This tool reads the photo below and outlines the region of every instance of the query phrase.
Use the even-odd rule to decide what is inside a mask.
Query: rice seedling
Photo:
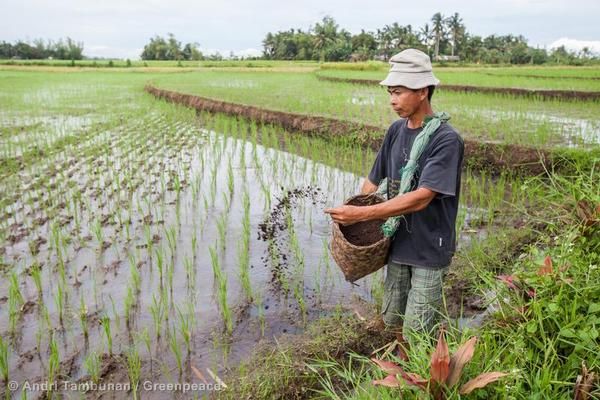
[[[173,327],[172,331],[169,332],[169,337],[168,339],[169,343],[169,347],[174,355],[179,373],[179,377],[181,378],[183,371],[183,366],[182,355],[181,350],[178,344],[177,339],[175,327]]]
[[[224,210],[229,211],[232,197],[227,194],[228,193],[222,192],[223,204]]]
[[[113,341],[111,330],[111,321],[108,315],[104,314],[100,319],[100,325],[102,326],[103,332],[107,341],[107,346],[109,354],[112,355],[113,353],[113,344],[112,339]]]
[[[59,282],[54,298],[57,311],[58,311],[60,325],[63,326],[64,316],[65,294],[64,287],[62,282]]]
[[[16,273],[13,271],[10,276],[10,281],[8,303],[9,325],[9,330],[13,335],[16,331],[16,325],[20,315],[20,307],[24,304],[24,300],[20,290],[18,281]]]
[[[109,295],[109,299],[111,303],[112,312],[113,314],[113,320],[117,329],[117,331],[120,330],[120,318],[116,308],[116,304],[112,295]]]
[[[104,243],[104,238],[102,225],[100,221],[101,220],[95,219],[96,220],[92,223],[90,228],[94,235],[98,243],[98,252],[101,253],[103,249]]]
[[[171,294],[171,302],[173,299],[173,293],[172,295],[173,290],[173,286],[174,274],[175,266],[174,262],[171,262],[167,264],[167,285]]]
[[[53,333],[50,342],[50,353],[48,361],[47,372],[47,382],[53,383],[59,375],[60,371],[60,355],[58,349],[58,344],[55,339]],[[52,386],[50,386],[49,391],[52,392]]]
[[[179,318],[179,331],[186,345],[187,353],[189,357],[191,350],[191,333],[192,325],[191,327],[189,316],[184,314],[178,305],[176,308]]]
[[[130,274],[130,278],[132,285],[135,290],[135,292],[139,294],[140,290],[141,282],[141,278],[140,273],[137,267],[137,259],[136,255],[132,253],[129,257]]]
[[[38,300],[41,301],[43,300],[43,291],[41,279],[41,268],[39,264],[40,263],[34,262],[31,267],[30,269],[30,273],[34,282],[38,295]]]
[[[90,377],[92,381],[97,384],[100,380],[101,359],[97,352],[93,351],[86,356],[83,362],[83,365],[87,373]]]
[[[88,309],[84,299],[83,294],[80,298],[79,318],[80,322],[80,323],[84,337],[87,341],[88,335],[89,337],[88,324],[88,318],[87,320],[88,313]]]
[[[193,288],[195,287],[195,271],[192,259],[185,255],[184,259],[183,264],[184,262],[184,268],[186,272],[187,281],[188,287]]]
[[[133,395],[133,399],[137,400],[138,396],[138,390],[139,382],[141,375],[141,359],[137,350],[135,344],[127,353],[126,360],[127,358],[127,371]]]
[[[195,262],[197,257],[198,234],[195,226],[194,224],[194,229],[193,229],[191,238],[192,254],[192,261]]]
[[[247,298],[250,299],[252,298],[252,290],[249,271],[249,242],[248,238],[244,237],[242,241],[238,244],[238,248],[239,270],[238,274],[242,288]]]
[[[134,294],[134,289],[132,289],[130,285],[127,289],[127,294],[124,301],[124,310],[126,325],[129,329],[131,326],[131,316],[133,308],[135,307],[136,301]]]
[[[298,304],[303,321],[304,325],[306,323],[307,311],[306,304],[304,298],[304,285],[303,281],[298,281],[296,285],[294,285],[294,296]]]
[[[9,364],[9,344],[3,340],[5,339],[0,335],[0,374],[4,382],[5,388],[8,383],[9,379],[9,371],[10,373]]]
[[[160,285],[162,286],[164,270],[164,253],[162,247],[158,247],[155,251],[157,268],[159,272]]]
[[[150,311],[153,319],[154,325],[155,334],[158,340],[161,336],[162,328],[162,324],[165,318],[165,315],[167,311],[162,300],[157,300],[156,296],[153,295],[152,303],[150,306]]]
[[[223,214],[222,212],[217,220],[218,240],[218,241],[220,245],[221,251],[224,251],[226,246],[226,236],[227,216],[224,211]]]
[[[150,361],[150,370],[152,373],[153,365],[153,360],[151,346],[151,342],[150,335],[147,328],[145,326],[140,332],[136,333],[136,338],[138,342],[142,342],[144,345],[148,353],[148,357]]]
[[[171,259],[174,260],[176,252],[177,242],[178,237],[177,234],[177,230],[173,226],[166,228],[165,232],[165,236],[166,236],[171,256]]]
[[[261,336],[264,336],[264,334],[266,327],[265,309],[264,307],[262,295],[260,292],[257,292],[254,297],[257,310],[257,313],[258,317]]]
[[[227,278],[221,269],[220,263],[215,249],[211,246],[209,250],[211,258],[211,264],[213,269],[213,273],[218,290],[217,298],[227,333],[230,334],[233,330],[233,325],[232,314],[227,302]]]
[[[228,160],[227,175],[227,183],[230,199],[233,195],[234,189],[234,177],[233,172],[232,161],[231,156]]]

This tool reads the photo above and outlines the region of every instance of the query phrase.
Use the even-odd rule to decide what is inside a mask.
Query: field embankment
[[[383,137],[384,128],[370,125],[348,122],[326,117],[306,115],[270,110],[257,107],[216,100],[162,89],[152,86],[146,86],[146,91],[158,97],[174,103],[181,104],[198,110],[244,117],[262,123],[281,125],[287,130],[324,137],[345,138],[355,141],[363,147],[376,150],[380,147]],[[466,138],[465,143],[465,157],[471,167],[488,169],[497,172],[504,170],[518,171],[525,174],[536,175],[548,169],[554,169],[568,166],[570,158],[575,157],[576,152],[554,152],[543,149],[523,146],[506,143],[499,143],[480,141]]]

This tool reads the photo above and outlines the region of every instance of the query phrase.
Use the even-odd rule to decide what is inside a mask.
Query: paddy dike
[[[291,132],[296,132],[312,136],[318,136],[326,139],[339,138],[350,138],[363,147],[375,151],[380,148],[384,135],[385,128],[353,122],[348,122],[326,117],[306,115],[265,109],[253,106],[222,101],[158,88],[147,84],[144,90],[157,97],[174,103],[181,104],[202,111],[213,113],[221,113],[246,118],[264,124],[276,124]],[[550,169],[559,170],[570,166],[570,159],[581,158],[580,151],[568,152],[536,148],[505,143],[483,141],[464,138],[465,158],[470,167],[477,169],[486,169],[496,173],[504,171],[516,172],[525,175],[536,175]]]
[[[600,92],[587,91],[557,90],[542,90],[518,88],[494,87],[466,85],[452,85],[442,84],[438,86],[440,90],[445,91],[476,93],[493,94],[539,98],[551,100],[576,100],[581,101],[600,100]],[[380,80],[362,79],[355,79],[335,77],[324,76],[316,74],[317,79],[326,81],[364,85],[379,85]]]

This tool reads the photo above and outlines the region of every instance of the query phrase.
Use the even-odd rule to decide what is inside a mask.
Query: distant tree
[[[425,44],[427,51],[427,52],[430,56],[430,48],[432,44],[434,37],[433,31],[430,28],[428,23],[426,23],[420,30],[418,34],[418,37],[421,42],[421,43]]]
[[[460,42],[464,37],[465,32],[465,28],[462,23],[462,19],[457,12],[452,15],[446,21],[448,29],[452,39],[451,55],[454,56],[458,46]]]
[[[558,64],[562,64],[560,63],[566,64],[570,62],[571,60],[571,55],[566,49],[564,45],[554,48],[551,54],[551,57],[554,62]]]
[[[167,40],[157,35],[153,38],[151,38],[149,43],[145,45],[141,55],[142,60],[177,60],[175,61],[186,60],[201,59],[203,54],[197,49],[198,43],[188,43],[183,49],[181,42],[177,40],[172,33],[168,33]]]
[[[434,55],[436,59],[439,57],[440,47],[441,42],[444,38],[446,33],[445,30],[445,19],[443,15],[438,12],[433,15],[431,20],[432,24],[432,29],[435,40],[435,46]]]
[[[195,42],[193,43],[187,43],[184,47],[182,51],[183,59],[185,60],[196,61],[201,60],[203,59],[203,55],[201,51],[199,49],[199,44]]]
[[[276,51],[276,47],[277,45],[275,35],[273,35],[270,31],[266,36],[262,43],[263,45],[263,54],[264,58],[270,59],[274,58],[275,53]]]
[[[522,64],[527,63],[540,64],[550,61],[561,63],[580,63],[595,56],[587,49],[577,53],[570,53],[564,49],[555,49],[550,56],[544,49],[535,49],[529,46],[526,39],[520,35],[492,35],[485,37],[469,34],[460,15],[454,12],[447,19],[439,12],[433,15],[430,22],[425,24],[421,29],[413,30],[411,25],[403,26],[396,22],[379,27],[374,33],[363,30],[358,34],[352,35],[345,30],[340,28],[332,17],[327,16],[306,32],[299,29],[292,29],[275,33],[268,32],[263,41],[263,58],[270,59],[305,60],[309,59],[323,61],[364,60],[373,58],[388,59],[394,54],[406,48],[416,48],[424,50],[434,59],[438,59],[441,54],[459,55],[462,61],[481,63],[509,63]]]
[[[377,49],[377,42],[373,34],[369,32],[367,32],[363,29],[360,34],[351,37],[351,43],[352,47],[353,59],[358,61],[359,60],[363,61],[372,58],[375,53]]]
[[[526,44],[522,42],[518,42],[511,46],[510,53],[510,63],[515,64],[524,64],[531,63],[531,54],[529,48]]]
[[[170,60],[180,60],[183,58],[181,46],[181,42],[177,41],[175,37],[172,33],[168,33],[167,54],[167,59]]]
[[[322,63],[324,61],[326,48],[331,45],[336,41],[338,25],[335,22],[333,18],[329,16],[325,16],[321,22],[316,24],[313,30],[314,36],[314,45],[315,49],[319,54],[319,59]]]
[[[548,55],[545,49],[534,48],[530,48],[531,59],[531,63],[534,64],[538,65],[546,63],[548,60]]]

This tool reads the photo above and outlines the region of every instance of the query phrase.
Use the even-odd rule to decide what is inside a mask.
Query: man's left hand
[[[330,215],[334,222],[338,223],[342,225],[349,225],[365,220],[366,214],[366,207],[354,206],[348,205],[344,205],[336,208],[329,208],[324,210],[324,212]]]

